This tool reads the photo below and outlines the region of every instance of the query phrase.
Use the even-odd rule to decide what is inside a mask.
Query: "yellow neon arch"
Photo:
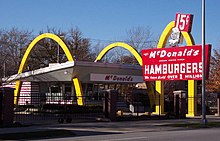
[[[102,59],[105,54],[112,49],[116,47],[121,47],[125,49],[126,49],[132,53],[138,62],[140,66],[144,65],[142,63],[142,58],[138,52],[134,48],[127,44],[122,42],[116,42],[114,43],[113,43],[107,46],[102,50],[98,56],[95,61],[96,62]],[[155,102],[153,101],[155,101],[154,98],[154,91],[151,83],[150,82],[146,82],[147,88],[149,89],[147,89],[150,101],[150,105],[153,106]]]
[[[68,61],[74,61],[74,59],[71,54],[68,48],[64,42],[57,35],[49,33],[46,33],[42,34],[35,38],[29,45],[23,57],[19,67],[18,74],[22,73],[25,66],[28,58],[32,50],[37,43],[41,40],[45,38],[49,38],[54,40],[55,41],[60,45],[64,52],[67,57]],[[21,83],[19,80],[15,82],[17,83],[16,84],[15,89],[14,96],[17,97],[20,91]],[[82,95],[80,87],[78,86],[76,90],[79,90],[75,93],[79,96],[81,96]],[[74,78],[73,80],[75,83],[79,83],[79,82],[78,78]],[[81,105],[83,104],[83,102],[79,100],[83,100],[78,98],[78,104]],[[16,98],[14,102],[16,105],[18,101]],[[74,83],[75,87],[77,86]]]
[[[195,85],[196,87],[196,81],[192,80],[188,80],[188,97],[192,97],[188,100],[188,116],[194,116],[196,107],[195,109],[196,103],[195,105],[194,99],[196,92]],[[162,81],[156,81],[156,90],[157,92],[160,96],[160,102],[158,98],[156,98],[156,113],[159,114],[159,112],[162,113],[164,112],[164,103],[163,99],[164,91],[164,86]],[[160,40],[159,40],[157,48],[161,48],[165,47],[172,30],[172,27],[173,29],[175,25],[175,21],[171,21],[166,27],[161,35]],[[187,45],[190,46],[195,44],[194,41],[194,40],[191,34],[187,32],[181,32],[185,40]]]
[[[127,44],[122,42],[117,42],[113,43],[107,46],[102,50],[98,56],[95,61],[96,62],[102,59],[105,54],[112,49],[116,47],[122,47],[126,49],[132,53],[137,60],[140,65],[142,66],[142,59],[140,55],[134,48]]]
[[[19,71],[18,69],[18,74],[22,73],[22,72],[24,68],[28,58],[30,54],[30,53],[36,44],[41,40],[45,38],[49,38],[52,39],[58,43],[61,47],[66,55],[68,60],[70,61],[74,61],[74,59],[71,54],[68,48],[62,40],[63,39],[59,39],[61,38],[57,36],[57,35],[49,33],[46,33],[42,34],[36,37],[29,45],[24,55],[20,64]]]

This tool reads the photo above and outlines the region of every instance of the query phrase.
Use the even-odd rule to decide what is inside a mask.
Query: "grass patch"
[[[49,130],[45,131],[41,131],[31,132],[15,133],[12,133],[0,134],[0,140],[12,140],[29,139],[47,139],[51,138],[68,137],[75,136],[75,135],[72,131],[66,130]]]

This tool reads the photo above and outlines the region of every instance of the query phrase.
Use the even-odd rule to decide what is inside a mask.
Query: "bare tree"
[[[66,33],[68,33],[68,37],[66,41],[66,42],[70,49],[76,60],[85,61],[91,61],[95,60],[95,55],[96,54],[92,53],[91,48],[91,44],[89,39],[83,37],[83,33],[77,28],[72,28]]]
[[[151,28],[149,27],[145,27],[137,26],[139,27],[134,27],[128,30],[127,30],[126,34],[127,32],[127,38],[126,42],[136,49],[139,52],[141,52],[142,49],[144,49],[152,47],[152,43],[154,43],[154,41],[152,41],[152,35]]]
[[[97,42],[93,42],[91,45],[91,53],[94,58],[93,62],[94,60],[95,62],[95,60],[98,56],[100,53],[104,48],[105,47],[110,44],[102,43],[99,41]],[[111,51],[109,52],[100,60],[98,61],[101,62],[105,62],[107,63],[112,62],[112,58],[114,58],[114,55]]]
[[[40,67],[44,67],[48,66],[49,63],[62,63],[67,61],[67,58],[64,52],[57,42],[51,39],[45,38],[38,42],[36,46],[32,52],[29,59],[27,64],[28,64],[26,69],[32,70]],[[69,49],[76,60],[83,61],[94,61],[96,56],[91,50],[91,44],[89,39],[83,37],[83,35],[81,31],[77,28],[71,28],[70,30],[66,31],[57,30],[57,29],[48,27],[47,32],[55,34],[61,38],[65,43]],[[41,30],[40,34],[45,32],[43,32]],[[34,62],[36,63],[31,63]]]
[[[0,30],[0,59],[1,57],[0,61],[1,67],[0,65],[1,77],[11,75],[17,72],[21,58],[22,54],[21,50],[27,46],[29,44],[31,36],[31,32],[23,30],[20,30],[16,28],[13,28],[9,30]]]
[[[156,42],[154,40],[153,42],[152,33],[150,27],[145,27],[137,26],[139,27],[134,27],[126,31],[126,43],[127,43],[133,47],[133,48],[137,50],[137,52],[141,54],[141,50],[143,49],[150,48],[154,47]],[[134,57],[130,52],[126,52],[126,50],[121,49],[121,51],[117,51],[119,57],[118,58],[118,62],[134,64],[138,64],[137,60]]]

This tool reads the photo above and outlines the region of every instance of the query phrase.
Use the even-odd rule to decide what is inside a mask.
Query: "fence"
[[[216,112],[217,114],[217,96],[209,95],[207,95],[205,100],[206,104],[206,114],[211,115],[215,114]],[[195,97],[188,97],[184,98],[186,102],[186,109],[185,113],[192,112],[187,110],[191,108],[188,108],[188,101],[195,100],[195,105],[197,113],[197,115],[201,115],[202,113],[202,98],[201,94],[197,94],[199,95]],[[164,100],[164,106],[165,104],[164,109],[165,107],[164,111],[170,113],[174,112],[174,95],[165,95]]]
[[[15,121],[21,122],[21,123],[33,121],[40,122],[44,120],[51,121],[55,122],[62,118],[66,119],[79,120],[91,119],[93,120],[99,117],[104,117],[103,108],[103,95],[97,96],[87,96],[83,97],[85,104],[84,106],[77,106],[77,97],[73,96],[62,96],[58,95],[48,96],[50,95],[44,96],[40,94],[32,97],[29,101],[22,105],[16,105],[14,109]],[[155,107],[151,108],[149,98],[145,96],[138,94],[132,97],[122,96],[118,97],[117,106],[117,111],[123,111],[123,116],[141,116],[145,114],[145,112],[151,112],[155,111]],[[164,112],[169,113],[174,113],[174,95],[165,95],[163,99],[164,99]],[[216,103],[214,103],[209,100],[213,99],[208,97],[206,101],[207,103],[207,114],[213,114],[216,112],[212,110],[211,111],[210,107],[214,107]],[[201,96],[193,98],[196,99],[197,110],[198,114],[201,114]],[[185,97],[186,104],[185,111],[186,114],[188,111],[187,104],[188,100],[192,99],[192,97]],[[24,96],[20,96],[19,99],[28,99]],[[161,98],[160,96],[156,98]]]
[[[67,119],[73,119],[71,120],[78,119],[82,120],[87,119],[94,119],[97,117],[103,116],[102,107],[102,99],[94,99],[94,97],[91,97],[87,96],[83,97],[85,104],[84,106],[78,106],[77,103],[77,99],[75,96],[65,97],[57,95],[58,96],[53,97],[37,96],[32,96],[30,100],[24,104],[22,105],[16,105],[14,109],[15,119],[15,121],[21,122],[22,123],[35,120],[36,121],[41,122],[42,120],[46,120],[57,121],[62,118]],[[20,95],[19,99],[25,99],[27,98],[23,96],[21,97]]]

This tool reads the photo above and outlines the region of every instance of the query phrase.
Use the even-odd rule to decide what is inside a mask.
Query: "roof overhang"
[[[118,64],[106,63],[92,62],[72,61],[67,61],[69,62],[50,65],[49,66],[49,67],[42,68],[35,70],[13,75],[9,77],[3,78],[3,82],[12,82],[17,80],[26,81],[35,81],[39,82],[41,81],[45,82],[60,81],[72,81],[72,79],[76,77],[80,79],[80,81],[85,82],[90,82],[90,74],[106,74],[123,75],[142,76],[142,70],[141,66],[137,65]]]

